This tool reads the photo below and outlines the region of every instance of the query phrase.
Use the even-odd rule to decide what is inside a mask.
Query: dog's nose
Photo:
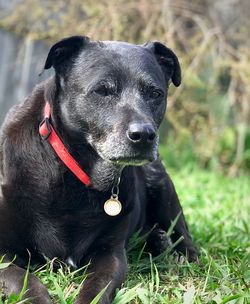
[[[127,136],[130,141],[134,143],[152,143],[154,140],[156,136],[156,131],[152,124],[148,123],[131,123],[127,131]]]

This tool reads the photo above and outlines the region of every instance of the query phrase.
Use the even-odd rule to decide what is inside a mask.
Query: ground
[[[218,304],[231,303],[250,303],[250,177],[240,176],[232,179],[224,176],[217,172],[212,172],[187,166],[180,170],[174,169],[169,170],[175,184],[195,243],[201,252],[198,264],[190,264],[186,261],[177,261],[177,257],[170,252],[166,252],[156,259],[152,259],[148,254],[143,253],[144,241],[135,236],[131,241],[128,251],[129,269],[129,274],[121,290],[118,291],[113,304],[139,303],[150,304],[167,303],[171,304],[212,303]],[[52,272],[51,267],[52,262],[49,263],[35,272],[49,289],[54,303],[71,304],[80,288],[79,282],[85,277],[79,271],[71,272],[63,265],[56,274]],[[13,297],[0,303],[23,303],[20,296]],[[0,263],[0,268],[7,266]],[[99,302],[97,298],[92,304]]]

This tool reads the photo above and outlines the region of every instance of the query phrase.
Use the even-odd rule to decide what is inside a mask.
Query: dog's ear
[[[58,42],[52,46],[48,54],[44,67],[44,69],[48,69],[52,67],[53,66],[56,71],[57,72],[61,70],[60,68],[67,66],[67,62],[70,62],[80,51],[89,41],[89,38],[84,36],[71,36],[73,37],[66,38]]]
[[[151,50],[154,54],[157,60],[163,71],[166,78],[168,79],[170,78],[175,86],[179,86],[181,83],[181,70],[179,62],[177,57],[173,51],[161,43],[156,41],[157,42],[149,42],[143,45],[147,48]]]

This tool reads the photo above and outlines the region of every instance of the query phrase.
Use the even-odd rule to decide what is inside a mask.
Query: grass
[[[183,264],[179,264],[171,253],[167,252],[154,259],[143,252],[144,242],[135,237],[131,241],[128,251],[129,271],[127,279],[122,287],[117,293],[112,304],[140,303],[144,304],[171,303],[175,304],[208,303],[234,303],[245,304],[250,303],[250,178],[246,176],[230,179],[223,176],[218,172],[209,172],[187,166],[179,171],[170,170],[170,174],[173,178],[194,240],[200,250],[200,259],[198,264],[190,264],[185,260]],[[84,272],[72,272],[63,264],[55,274],[51,268],[52,261],[35,272],[48,288],[54,303],[72,304],[80,288],[81,283],[86,276]],[[23,303],[17,298],[6,300],[4,303]]]

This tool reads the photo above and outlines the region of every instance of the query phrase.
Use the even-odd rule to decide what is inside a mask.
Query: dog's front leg
[[[95,297],[99,293],[105,288],[107,288],[101,299],[98,303],[103,304],[110,304],[114,296],[115,289],[120,287],[125,277],[127,270],[127,264],[126,260],[125,251],[123,247],[118,249],[112,250],[99,251],[91,260],[91,266],[89,270],[89,274],[87,278],[84,282],[83,286],[74,304],[89,304]]]
[[[24,281],[26,273],[26,270],[14,265],[12,265],[7,268],[0,271],[0,289],[5,296],[9,296],[10,294],[14,293],[18,295],[21,292],[24,285]],[[50,304],[51,302],[48,292],[46,288],[35,275],[29,273],[28,278],[28,282],[26,291],[22,299],[29,299],[28,302],[34,304]]]
[[[148,211],[148,218],[150,218],[151,226],[154,224],[158,224],[159,226],[155,232],[151,235],[150,240],[154,248],[149,252],[155,251],[159,251],[159,244],[161,244],[162,236],[162,232],[167,231],[175,219],[177,220],[176,224],[173,229],[171,239],[175,242],[183,238],[176,246],[176,250],[187,256],[190,261],[197,261],[197,257],[198,255],[197,250],[192,241],[179,199],[172,181],[168,174],[166,172],[164,167],[159,159],[158,160],[145,166],[145,173],[147,186],[149,206]],[[163,238],[164,243],[166,243],[165,238]],[[153,242],[152,238],[156,240]]]

